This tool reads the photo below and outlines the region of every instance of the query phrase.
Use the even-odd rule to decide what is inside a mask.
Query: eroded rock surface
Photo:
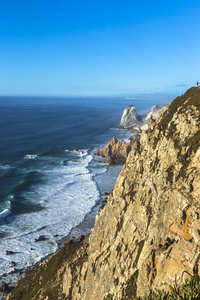
[[[132,105],[130,105],[124,110],[120,123],[119,128],[124,129],[130,129],[134,132],[137,133],[141,133],[143,129],[144,130],[147,130],[158,117],[166,110],[167,106],[168,105],[154,105],[148,112],[141,116],[137,114],[136,108]],[[145,119],[145,122],[143,123],[142,119]]]
[[[126,108],[125,109],[122,116],[120,123],[119,128],[130,129],[135,126],[141,126],[143,124],[142,119],[142,117],[137,114],[136,108],[132,105],[131,105]]]
[[[168,105],[154,105],[147,113],[142,116],[144,118],[145,118],[146,123],[148,123],[149,122],[151,118],[155,120],[159,117],[161,113],[162,113],[166,110]]]
[[[127,160],[118,178],[114,189],[108,199],[107,205],[102,209],[96,219],[94,227],[87,243],[81,248],[68,250],[61,267],[50,276],[51,280],[46,279],[47,274],[53,272],[49,262],[45,263],[38,275],[38,282],[35,286],[35,291],[31,299],[78,299],[82,300],[95,299],[107,299],[111,296],[115,299],[130,299],[135,295],[144,296],[157,289],[167,289],[176,282],[179,287],[189,275],[200,274],[200,136],[200,88],[196,87],[189,90],[182,96],[174,100],[148,131],[143,132],[140,140],[129,153]],[[20,297],[23,293],[30,294],[31,288],[25,284],[26,278],[18,284],[8,299],[29,299]],[[53,255],[54,259],[60,253]],[[31,282],[31,273],[28,282]],[[41,286],[39,281],[41,275]]]
[[[102,149],[97,150],[94,154],[95,155],[99,155],[106,158],[106,162],[108,163],[115,164],[121,164],[125,163],[126,160],[130,151],[131,151],[132,147],[135,142],[139,141],[140,137],[139,135],[136,135],[132,137],[128,143],[119,141],[118,141],[114,136],[112,140],[110,140],[108,144]]]

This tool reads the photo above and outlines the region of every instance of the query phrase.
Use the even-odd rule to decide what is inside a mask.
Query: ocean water
[[[146,112],[155,104],[166,104],[165,100],[156,101],[151,99],[99,98],[44,98],[0,97],[0,104],[0,233],[0,282],[5,281],[9,276],[9,272],[15,269],[22,270],[38,262],[43,258],[58,250],[60,240],[68,235],[72,229],[79,225],[101,200],[101,189],[109,192],[120,170],[109,166],[92,155],[95,150],[102,147],[114,136],[118,139],[124,139],[130,136],[130,132],[116,128],[119,124],[124,108],[131,104],[135,105],[139,114]],[[42,242],[34,242],[41,235],[45,236],[46,240]],[[6,250],[13,251],[13,255],[7,255]],[[13,274],[12,277],[15,281],[17,277]],[[12,266],[14,261],[17,266]]]

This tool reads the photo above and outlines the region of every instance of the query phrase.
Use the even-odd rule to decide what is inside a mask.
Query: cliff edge
[[[142,133],[140,143],[136,144],[130,152],[122,171],[119,176],[114,189],[108,199],[107,205],[101,210],[96,218],[95,225],[88,240],[77,245],[67,245],[62,250],[40,265],[37,269],[21,280],[7,299],[86,299],[131,299],[134,295],[143,296],[147,295],[152,291],[160,289],[168,290],[170,285],[181,286],[190,275],[200,274],[200,129],[200,88],[196,87],[188,90],[183,96],[176,98],[150,128]]]

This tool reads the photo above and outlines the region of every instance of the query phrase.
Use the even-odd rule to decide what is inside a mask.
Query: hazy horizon
[[[118,98],[125,99],[129,98],[136,99],[153,99],[151,98],[160,99],[164,97],[166,97],[168,99],[179,96],[180,93],[128,93],[130,94],[123,93],[125,94],[121,94],[99,95],[66,95],[68,94],[64,95],[54,94],[56,95],[48,94],[38,94],[33,95],[13,94],[1,95],[0,93],[0,98],[4,98],[2,97],[9,98],[95,98]],[[186,88],[185,92],[187,90]]]

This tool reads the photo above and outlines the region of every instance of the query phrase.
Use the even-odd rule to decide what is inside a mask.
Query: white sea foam
[[[65,152],[68,152],[73,154],[73,153],[77,155],[77,154],[81,157],[85,156],[89,153],[88,152],[87,150],[83,150],[71,149],[66,149]]]
[[[94,173],[94,175],[102,174],[103,173],[107,172],[107,169],[105,168],[98,168],[100,169],[96,168],[94,169],[92,169],[92,173]]]
[[[13,223],[1,225],[1,231],[10,236],[1,239],[0,256],[0,277],[7,270],[12,270],[9,266],[10,261],[16,261],[18,269],[30,266],[39,261],[44,257],[54,252],[58,249],[57,240],[68,235],[71,229],[81,223],[92,208],[100,199],[100,193],[95,182],[93,180],[95,173],[89,171],[88,166],[92,159],[92,155],[88,155],[86,151],[78,154],[78,163],[70,161],[63,165],[58,164],[56,168],[44,168],[40,170],[43,174],[46,183],[40,186],[33,186],[31,190],[24,192],[23,197],[28,201],[33,201],[44,208],[40,211],[17,215]],[[40,242],[34,242],[40,235],[44,235],[47,240]],[[6,256],[6,250],[10,250],[15,253],[10,256]],[[97,169],[96,173],[105,172],[106,168],[102,166],[102,169]],[[60,235],[57,237],[54,235]]]
[[[8,170],[13,168],[11,166],[6,164],[7,165],[0,165],[0,170]]]
[[[37,154],[31,155],[33,154],[28,154],[24,156],[24,159],[30,159],[34,160],[38,159],[38,155]]]
[[[11,202],[10,201],[6,201],[5,205],[4,203],[5,208],[1,211],[0,212],[0,218],[4,218],[10,214],[11,212]]]
[[[111,127],[110,126],[109,131],[117,130],[115,131],[120,131],[121,129],[117,127]]]

